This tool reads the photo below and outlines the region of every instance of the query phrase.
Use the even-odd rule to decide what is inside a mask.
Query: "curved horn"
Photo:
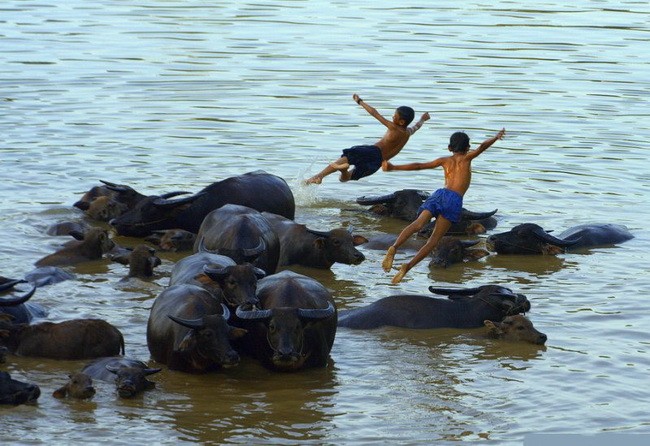
[[[479,240],[460,240],[461,245],[465,248],[466,248],[472,247],[476,245],[481,241]]]
[[[261,320],[270,318],[272,314],[272,309],[260,310],[243,310],[239,305],[236,309],[236,316],[241,319],[248,320]]]
[[[106,370],[107,370],[112,373],[115,374],[120,370],[118,369],[125,367],[124,365],[116,366],[108,364],[106,365],[105,366]]]
[[[117,184],[115,183],[100,179],[99,181],[105,185],[110,190],[112,190],[118,192],[124,192],[133,190],[130,186]]]
[[[206,237],[202,236],[199,241],[197,252],[205,252],[215,254],[219,254],[218,250],[212,250],[206,247],[205,246],[205,238]]]
[[[361,205],[370,205],[382,203],[389,201],[395,200],[396,194],[391,192],[391,194],[380,196],[364,196],[356,198],[356,202]]]
[[[328,238],[330,235],[330,233],[328,232],[315,230],[307,228],[306,227],[307,232],[312,234],[318,237]]]
[[[8,280],[0,285],[0,292],[8,290],[12,288],[17,284],[22,283],[26,283],[27,281],[23,279],[8,279]]]
[[[8,299],[0,299],[0,306],[12,306],[19,305],[25,302],[31,298],[35,292],[36,288],[37,287],[32,287],[32,288],[29,292],[22,296],[17,297]]]
[[[260,255],[266,248],[266,244],[264,240],[260,237],[260,242],[256,247],[252,248],[250,248],[242,249],[242,252],[245,257],[255,257]]]
[[[222,309],[222,317],[227,321],[230,317],[230,311],[228,307],[225,304],[221,303]]]
[[[171,320],[185,327],[196,330],[201,330],[204,326],[203,319],[201,318],[189,320],[176,317],[172,315],[167,315]]]
[[[179,199],[173,200],[163,198],[163,196],[159,196],[152,201],[153,205],[161,207],[175,207],[180,205],[192,203],[193,202],[200,197],[206,193],[202,192],[191,196]]]
[[[328,307],[324,309],[308,309],[298,308],[298,314],[300,318],[309,319],[323,319],[329,317],[333,315],[335,311],[335,309],[332,303],[328,301]]]
[[[482,220],[490,217],[494,215],[499,210],[497,209],[496,209],[490,212],[475,212],[469,211],[463,208],[462,211],[461,218],[464,220]]]
[[[210,265],[204,265],[203,269],[203,273],[207,275],[212,278],[217,277],[217,278],[221,278],[227,275],[232,268],[232,266],[228,266],[216,268],[214,267],[210,267]]]
[[[182,195],[191,194],[191,192],[185,191],[173,191],[175,192],[171,192],[160,195],[160,198],[167,199],[177,196]]]
[[[161,368],[145,368],[144,370],[143,368],[143,373],[148,376],[159,372],[163,369]]]
[[[444,295],[472,295],[478,293],[481,289],[481,287],[469,288],[462,289],[442,288],[437,288],[430,285],[429,291],[435,294]]]
[[[571,246],[578,242],[581,239],[567,240],[563,240],[551,235],[547,232],[540,228],[534,228],[532,232],[538,239],[544,242],[561,247],[566,247]]]

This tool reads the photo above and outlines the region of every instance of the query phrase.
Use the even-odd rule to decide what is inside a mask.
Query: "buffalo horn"
[[[174,200],[162,198],[164,196],[160,196],[154,199],[153,204],[159,207],[175,207],[180,205],[192,203],[193,202],[204,194],[204,192],[200,192],[191,196],[179,199]]]
[[[307,228],[306,227],[307,232],[312,234],[318,237],[328,238],[330,234],[329,232],[315,230]]]
[[[185,327],[196,330],[201,330],[204,326],[203,318],[199,318],[190,320],[186,319],[179,318],[172,315],[167,315],[171,320]]]
[[[14,287],[16,284],[21,283],[26,283],[26,280],[22,279],[10,279],[0,285],[0,292],[8,290]]]
[[[32,289],[28,292],[25,295],[13,298],[5,299],[0,299],[0,306],[12,306],[19,305],[25,302],[30,299],[33,295],[36,289],[36,287],[32,287]]]
[[[430,285],[429,291],[435,294],[444,295],[472,295],[477,293],[481,291],[481,287],[469,288],[462,289],[444,288],[437,288]]]
[[[567,240],[563,240],[558,238],[551,235],[546,231],[541,228],[535,228],[532,232],[538,239],[544,242],[557,246],[562,247],[566,247],[571,246],[578,242],[581,239]]]
[[[115,374],[122,368],[126,367],[125,365],[121,365],[117,366],[108,364],[106,365],[105,366],[106,370],[107,370],[112,373]]]
[[[382,203],[389,202],[395,199],[396,195],[394,192],[390,194],[381,196],[364,196],[356,198],[356,202],[361,205],[369,205],[378,204]]]
[[[233,266],[227,266],[218,268],[212,267],[208,265],[204,265],[203,272],[210,277],[214,279],[215,278],[220,279],[229,274],[229,273]]]
[[[161,368],[146,368],[142,370],[145,375],[151,375],[159,372],[163,369]]]
[[[248,258],[254,258],[260,255],[266,248],[266,244],[264,240],[260,237],[260,241],[258,245],[256,247],[243,249],[242,250],[243,255]]]
[[[473,247],[474,246],[480,242],[480,240],[461,240],[461,245],[465,248]]]
[[[167,199],[177,196],[182,195],[191,194],[191,192],[185,191],[173,191],[175,192],[171,192],[160,195],[160,198]]]
[[[261,320],[270,318],[272,313],[272,309],[258,310],[245,310],[239,306],[236,309],[236,314],[240,319],[249,320]]]
[[[460,217],[464,220],[482,220],[490,217],[494,215],[498,210],[499,209],[496,209],[490,212],[475,212],[469,211],[463,208],[462,213],[462,217]]]
[[[111,182],[104,180],[98,180],[102,183],[107,186],[108,189],[118,192],[124,192],[133,190],[130,186],[122,185]]]
[[[335,311],[335,309],[332,303],[328,301],[328,307],[324,309],[307,309],[299,308],[298,313],[299,317],[305,319],[323,319],[329,317],[333,315]]]

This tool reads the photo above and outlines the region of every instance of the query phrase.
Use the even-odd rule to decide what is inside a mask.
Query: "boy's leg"
[[[336,161],[329,164],[322,171],[308,179],[303,182],[307,185],[312,184],[321,184],[324,177],[337,171],[342,169],[338,167],[332,167],[335,166],[341,166],[345,164],[349,166],[348,162],[347,157],[343,156]],[[343,168],[347,170],[347,167]]]
[[[408,225],[401,231],[393,245],[389,247],[385,256],[382,262],[382,267],[386,273],[391,270],[396,250],[410,237],[417,232],[426,224],[431,220],[432,216],[431,212],[425,209],[418,216],[413,222]]]
[[[406,274],[412,268],[433,251],[441,239],[447,232],[453,223],[441,215],[436,216],[436,222],[431,235],[425,244],[408,263],[401,265],[398,272],[392,280],[393,285],[399,283]]]

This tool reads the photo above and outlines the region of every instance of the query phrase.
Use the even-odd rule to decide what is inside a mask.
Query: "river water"
[[[342,184],[332,174],[320,186],[302,187],[300,182],[340,155],[340,149],[377,140],[384,128],[351,100],[354,92],[388,117],[399,104],[433,115],[393,162],[425,161],[444,155],[450,133],[464,129],[476,144],[505,126],[508,136],[474,161],[474,179],[464,205],[474,211],[498,210],[498,231],[529,221],[558,232],[577,224],[606,222],[626,225],[636,237],[621,245],[556,256],[493,256],[443,270],[431,269],[423,261],[396,287],[380,267],[382,252],[364,250],[367,260],[359,266],[336,265],[329,271],[294,268],[316,278],[332,290],[340,309],[358,306],[395,293],[428,294],[428,286],[468,287],[498,282],[528,296],[533,305],[528,317],[549,337],[545,348],[484,339],[482,330],[338,330],[329,368],[290,374],[269,372],[248,358],[233,370],[198,376],[164,370],[151,378],[158,388],[132,400],[119,399],[110,384],[97,383],[98,393],[91,401],[55,400],[50,393],[86,362],[10,357],[1,369],[40,386],[43,394],[36,405],[0,408],[2,444],[237,444],[390,444],[454,443],[519,444],[531,434],[650,434],[648,375],[650,371],[650,267],[647,260],[650,181],[649,67],[650,5],[635,1],[455,1],[358,2],[294,0],[247,2],[181,0],[4,0],[0,6],[0,157],[3,191],[0,197],[0,275],[19,278],[66,239],[44,234],[49,224],[82,218],[72,203],[101,179],[130,185],[147,194],[200,189],[214,181],[261,168],[287,179],[297,199],[297,220],[316,230],[348,225],[364,236],[400,230],[406,222],[373,218],[354,198],[409,188],[431,191],[443,185],[442,171],[379,173],[358,182]],[[178,254],[158,253],[164,261],[151,282],[120,283],[128,270],[121,264],[100,261],[70,269],[77,279],[39,289],[33,299],[49,307],[51,320],[101,316],[125,334],[128,356],[149,361],[144,331],[152,301],[165,285]],[[139,240],[115,237],[122,244],[133,245]]]

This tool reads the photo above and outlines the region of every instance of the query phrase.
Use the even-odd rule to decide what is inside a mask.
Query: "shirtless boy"
[[[460,220],[464,195],[468,189],[471,181],[471,161],[499,140],[505,136],[505,129],[501,129],[495,136],[484,141],[474,150],[470,151],[469,137],[463,132],[457,132],[451,135],[448,150],[452,152],[451,156],[442,157],[429,162],[394,165],[386,161],[382,165],[383,171],[404,170],[410,171],[435,168],[442,166],[445,177],[445,187],[437,190],[420,206],[417,218],[403,229],[392,246],[388,250],[382,263],[382,267],[387,273],[391,269],[396,251],[408,238],[418,231],[433,218],[436,218],[435,226],[428,240],[408,263],[401,265],[397,273],[392,280],[393,285],[399,283],[408,271],[433,251],[440,240],[453,224]]]
[[[304,182],[304,184],[320,184],[325,176],[338,171],[340,172],[340,181],[345,182],[351,180],[356,180],[374,174],[382,165],[382,161],[387,161],[397,155],[409,140],[410,136],[418,130],[424,122],[430,119],[429,113],[424,113],[420,119],[415,125],[408,127],[414,117],[414,111],[411,107],[402,106],[397,108],[391,121],[382,116],[377,110],[363,101],[357,94],[353,94],[353,99],[388,129],[382,138],[373,145],[360,145],[345,149],[339,159],[331,163],[320,172]],[[354,165],[353,169],[349,171],[350,165]]]

